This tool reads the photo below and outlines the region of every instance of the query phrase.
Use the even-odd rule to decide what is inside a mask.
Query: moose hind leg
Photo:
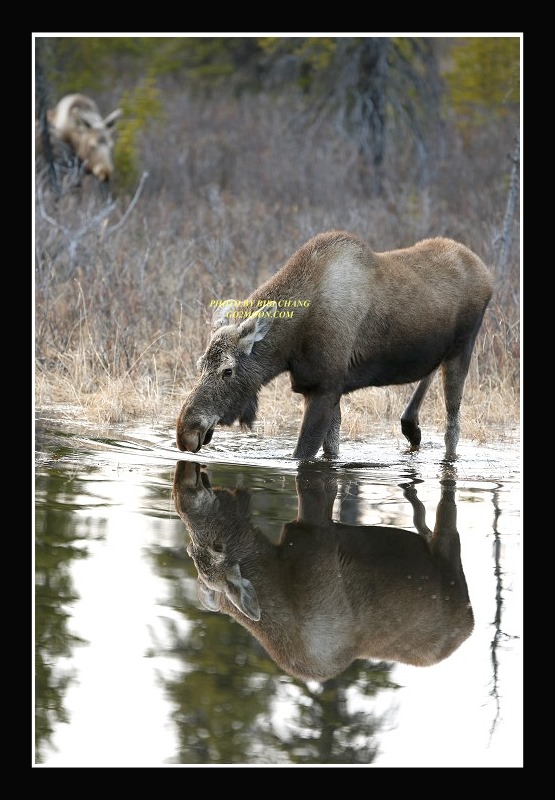
[[[422,501],[418,497],[416,487],[412,482],[408,484],[402,484],[403,492],[405,497],[411,504],[413,511],[413,524],[417,531],[427,542],[431,542],[432,538],[432,532],[426,523],[426,510]]]
[[[468,371],[472,349],[471,343],[462,353],[442,364],[442,377],[446,411],[445,448],[445,459],[450,460],[456,459],[456,451],[460,433],[460,409],[465,382]]]
[[[419,448],[421,440],[421,430],[419,426],[419,411],[423,400],[433,378],[434,372],[419,382],[408,403],[401,417],[401,428],[402,432],[411,445],[411,449],[415,450]]]

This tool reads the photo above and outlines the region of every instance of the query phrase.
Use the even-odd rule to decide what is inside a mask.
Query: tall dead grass
[[[437,161],[433,186],[418,178],[405,151],[402,162],[395,158],[396,142],[391,142],[385,196],[370,198],[358,178],[356,150],[325,124],[308,139],[299,124],[299,108],[265,96],[237,101],[221,96],[202,100],[168,94],[168,123],[145,141],[143,159],[149,176],[133,210],[120,226],[132,197],[107,197],[93,178],[85,178],[80,186],[67,185],[60,198],[50,191],[38,169],[35,215],[35,407],[63,405],[74,415],[94,422],[124,424],[138,419],[173,424],[186,394],[194,381],[196,361],[209,339],[210,299],[245,297],[311,235],[330,228],[344,228],[365,237],[377,251],[408,245],[427,236],[446,235],[464,242],[490,264],[496,279],[496,293],[478,337],[463,401],[462,436],[483,441],[518,426],[520,407],[520,292],[519,219],[512,220],[513,241],[507,268],[500,275],[496,266],[509,176],[513,132],[496,124],[495,136],[481,138],[480,149],[463,148],[453,131],[452,152],[457,154],[451,163]],[[366,436],[378,421],[399,435],[398,421],[412,388],[408,386],[361,390],[343,399],[343,433],[351,437]],[[302,413],[302,400],[290,392],[288,376],[282,376],[261,391],[259,421],[263,433],[274,434],[297,427]],[[440,376],[435,379],[421,411],[423,426],[441,428],[445,419]]]

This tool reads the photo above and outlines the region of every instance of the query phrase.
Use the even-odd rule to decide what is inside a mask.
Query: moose
[[[198,599],[207,610],[223,612],[249,630],[279,667],[295,679],[324,682],[342,673],[357,659],[388,660],[416,666],[431,666],[449,657],[473,632],[474,620],[460,555],[454,480],[443,479],[433,532],[426,525],[424,505],[417,496],[414,481],[403,485],[404,495],[411,504],[416,531],[377,525],[350,525],[331,519],[338,486],[336,475],[301,469],[296,476],[298,511],[296,520],[284,524],[277,545],[252,520],[250,489],[212,488],[206,469],[196,462],[179,461],[175,469],[173,492],[176,510],[184,523],[190,539],[187,550],[198,572]]]
[[[401,429],[412,450],[420,449],[419,409],[436,371],[441,366],[446,413],[445,460],[455,460],[460,431],[460,406],[474,344],[493,290],[493,278],[482,260],[466,246],[448,238],[428,238],[407,248],[375,253],[364,240],[346,231],[329,231],[316,235],[298,249],[280,269],[245,300],[220,301],[213,314],[213,332],[206,350],[197,363],[199,377],[183,404],[176,426],[176,446],[182,451],[196,452],[211,441],[216,424],[230,425],[239,420],[241,428],[252,428],[257,413],[259,389],[280,374],[289,371],[292,391],[304,396],[304,412],[293,458],[312,459],[322,446],[324,457],[335,458],[339,452],[342,396],[361,388],[418,382],[401,418]]]
[[[88,173],[92,174],[101,182],[109,182],[114,170],[113,155],[113,130],[115,123],[122,113],[121,109],[116,109],[103,118],[95,101],[85,95],[76,93],[63,96],[55,107],[47,112],[50,136],[54,142],[59,142],[68,146]]]

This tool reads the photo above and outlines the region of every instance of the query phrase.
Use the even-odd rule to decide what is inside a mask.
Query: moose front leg
[[[304,414],[296,447],[293,454],[293,458],[306,459],[314,457],[323,444],[326,455],[337,455],[339,444],[339,427],[341,417],[340,413],[339,400],[335,394],[304,394]]]
[[[340,402],[338,401],[333,411],[330,426],[323,440],[323,451],[325,456],[332,458],[338,456],[339,452],[339,442],[341,419],[341,413]]]

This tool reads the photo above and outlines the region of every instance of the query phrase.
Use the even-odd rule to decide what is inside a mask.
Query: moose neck
[[[261,385],[265,385],[282,373],[289,370],[295,347],[302,336],[302,331],[306,324],[306,318],[310,312],[310,303],[307,290],[291,289],[286,285],[278,285],[271,279],[247,298],[254,310],[262,307],[267,300],[275,301],[277,306],[272,309],[273,323],[265,337],[254,345],[251,356]]]

